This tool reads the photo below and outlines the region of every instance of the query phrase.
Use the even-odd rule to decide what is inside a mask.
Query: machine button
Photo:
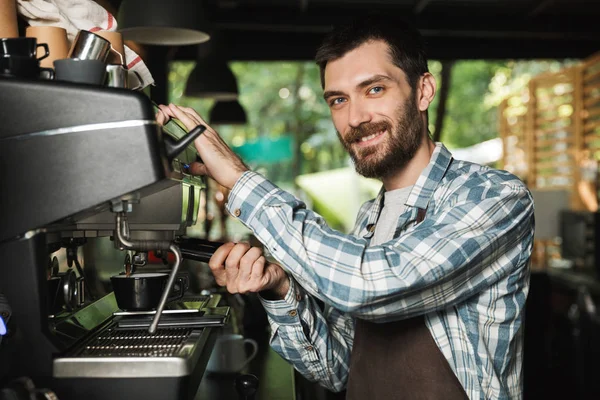
[[[0,316],[0,336],[2,336],[6,335],[7,331],[7,329],[4,320],[2,316]]]
[[[297,312],[296,310],[292,310],[288,312],[288,315],[291,317],[295,317],[297,316]]]
[[[238,209],[235,209],[233,213],[235,217],[239,217],[241,215],[241,211],[238,207]]]

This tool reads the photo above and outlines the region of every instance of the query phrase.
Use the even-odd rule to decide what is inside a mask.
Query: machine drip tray
[[[109,329],[97,337],[95,341],[92,341],[81,348],[76,354],[81,357],[174,357],[192,333],[192,329],[166,329],[160,330],[157,334],[151,335],[145,330],[136,330],[122,331],[114,329]]]
[[[53,366],[53,374],[55,378],[131,378],[154,377],[183,377],[191,374],[202,353],[212,351],[212,343],[209,339],[214,331],[209,328],[181,328],[177,327],[167,328],[159,327],[155,334],[148,333],[147,329],[133,329],[123,330],[118,328],[117,321],[113,321],[104,329],[92,335],[63,354],[54,359]]]
[[[213,328],[227,324],[230,308],[225,306],[218,307],[212,306],[221,299],[211,296],[207,301],[192,301],[185,299],[169,305],[170,313],[162,314],[157,331],[153,334],[148,333],[147,329],[153,318],[153,313],[118,315],[113,315],[102,328],[96,329],[72,347],[55,358],[53,362],[53,374],[55,378],[122,378],[187,377],[197,368],[198,361],[209,356],[214,342]],[[176,312],[177,308],[185,311]]]

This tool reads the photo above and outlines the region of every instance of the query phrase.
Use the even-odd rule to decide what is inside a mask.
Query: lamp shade
[[[245,110],[237,100],[233,100],[231,101],[220,101],[216,102],[210,111],[209,115],[210,123],[212,124],[235,125],[243,125],[247,123],[247,118]]]
[[[238,90],[236,78],[231,70],[225,62],[200,60],[190,74],[187,81],[184,95],[189,97],[210,98],[217,100],[235,100],[238,96]]]
[[[123,0],[119,9],[118,18],[119,31],[123,34],[124,40],[131,40],[142,44],[155,45],[176,46],[198,44],[208,41],[211,36],[207,33],[208,29],[200,1],[184,0]]]

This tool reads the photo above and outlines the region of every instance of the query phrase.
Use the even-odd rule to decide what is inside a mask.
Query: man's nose
[[[359,101],[350,102],[348,123],[351,127],[356,128],[362,124],[371,121],[371,112]]]

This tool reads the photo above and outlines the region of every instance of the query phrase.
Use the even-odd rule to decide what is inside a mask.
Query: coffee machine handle
[[[190,143],[206,130],[206,127],[203,125],[198,125],[184,136],[178,140],[176,140],[171,137],[167,135],[164,135],[164,143],[167,157],[169,161],[173,161],[177,155],[184,151]]]

